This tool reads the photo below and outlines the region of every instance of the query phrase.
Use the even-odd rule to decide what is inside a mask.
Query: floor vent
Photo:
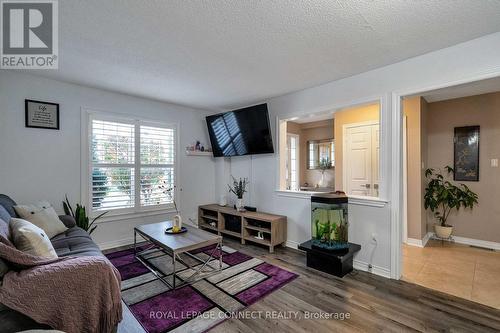
[[[473,245],[471,245],[468,247],[480,249],[493,252],[497,252],[496,251],[495,249],[487,248],[479,246]]]

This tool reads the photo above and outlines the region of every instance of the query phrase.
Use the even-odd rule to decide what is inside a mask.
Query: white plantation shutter
[[[147,206],[167,204],[172,204],[174,191],[172,191],[172,197],[166,194],[166,190],[174,187],[174,171],[175,149],[175,129],[169,128],[146,126],[140,126],[140,159],[141,157],[140,186],[141,195],[140,198],[140,206]]]
[[[175,172],[176,128],[172,126],[153,124],[135,120],[109,119],[111,118],[100,119],[96,116],[92,116],[89,123],[90,127],[90,149],[89,164],[90,179],[89,196],[93,212],[105,211],[116,212],[129,212],[145,210],[155,208],[167,208],[173,205],[173,196],[175,191],[171,191],[172,197],[168,195],[166,190],[175,186]]]

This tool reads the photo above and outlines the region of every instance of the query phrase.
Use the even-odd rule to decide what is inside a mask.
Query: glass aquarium
[[[348,199],[346,195],[328,194],[320,194],[311,196],[311,212],[312,234],[312,247],[329,251],[344,250],[348,248]]]

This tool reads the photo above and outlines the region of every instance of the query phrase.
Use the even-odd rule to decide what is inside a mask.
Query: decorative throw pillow
[[[58,257],[51,243],[49,238],[43,230],[30,222],[19,218],[12,218],[10,222],[11,235],[13,243],[18,250],[23,251],[36,256],[46,257],[52,259]]]
[[[45,231],[49,238],[51,238],[67,230],[67,228],[59,218],[57,214],[54,209],[49,202],[45,201],[41,201],[36,204],[30,205],[18,205],[14,207],[18,215],[22,218],[32,223]]]
[[[11,216],[5,208],[1,205],[0,206],[0,219],[1,219],[6,223],[8,224],[11,218]]]

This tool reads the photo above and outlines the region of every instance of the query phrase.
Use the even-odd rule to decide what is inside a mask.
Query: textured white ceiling
[[[164,1],[114,0],[59,0],[60,66],[58,71],[36,71],[40,75],[90,86],[203,108],[216,109],[240,106],[356,74],[494,32],[500,31],[500,0],[438,0],[418,1],[320,0],[310,1],[288,0],[266,1],[253,0],[217,1],[168,0]]]
[[[500,91],[500,77],[496,77],[494,78],[488,79],[460,85],[435,90],[423,93],[422,96],[425,98],[427,102],[434,102],[458,98],[471,96],[489,93],[496,92]]]

